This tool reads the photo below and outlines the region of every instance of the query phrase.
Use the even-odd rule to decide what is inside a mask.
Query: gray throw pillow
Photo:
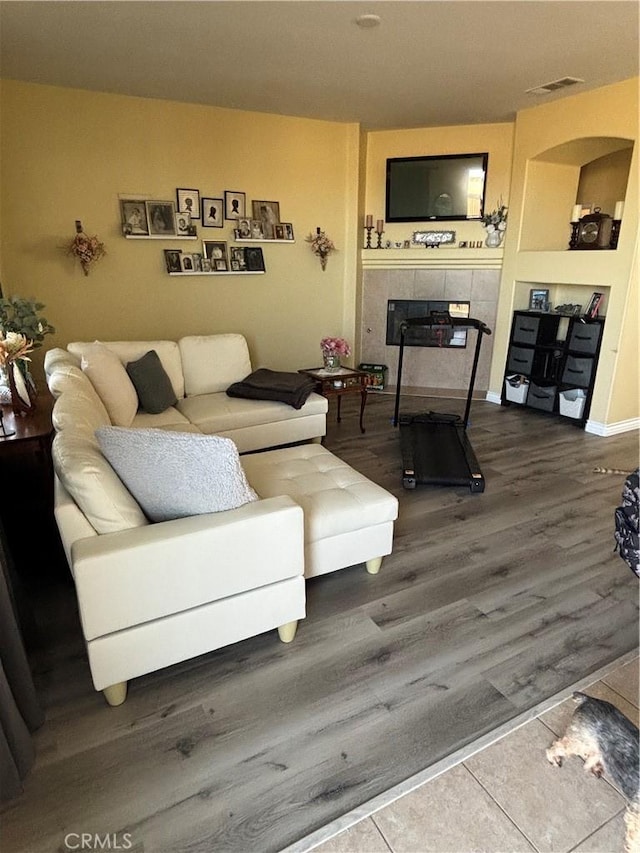
[[[159,414],[177,403],[177,398],[168,375],[165,370],[156,351],[151,349],[143,356],[135,361],[127,363],[126,370],[137,393],[141,408],[146,412],[152,414]]]
[[[98,428],[95,433],[102,452],[149,520],[155,522],[237,508],[251,501],[258,500],[258,496],[247,481],[236,446],[232,440],[221,436],[169,431],[158,429],[136,429],[106,426]]]

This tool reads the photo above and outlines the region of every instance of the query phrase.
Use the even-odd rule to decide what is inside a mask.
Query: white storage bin
[[[506,399],[511,402],[522,404],[526,402],[529,386],[528,380],[524,377],[516,374],[516,375],[507,376],[505,380],[505,387]]]
[[[586,399],[586,392],[582,389],[577,388],[575,389],[568,389],[560,393],[560,398],[559,402],[560,414],[566,416],[578,419],[582,417]]]

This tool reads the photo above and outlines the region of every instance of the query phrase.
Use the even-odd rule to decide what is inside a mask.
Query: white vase
[[[485,246],[492,248],[496,248],[500,246],[502,242],[503,238],[505,232],[498,229],[494,229],[493,231],[487,233],[485,241]]]

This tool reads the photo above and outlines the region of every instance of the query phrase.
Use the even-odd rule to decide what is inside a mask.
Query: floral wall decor
[[[91,237],[83,232],[81,221],[76,221],[76,235],[67,248],[67,253],[78,258],[82,267],[84,275],[88,277],[90,266],[106,254],[105,244],[98,239],[97,234]]]
[[[313,253],[320,258],[322,271],[326,270],[328,255],[337,250],[332,240],[318,227],[315,234],[310,234],[304,239],[309,243]]]

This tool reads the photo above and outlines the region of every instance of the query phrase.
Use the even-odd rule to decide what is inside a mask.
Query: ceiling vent
[[[563,88],[571,86],[578,83],[584,83],[584,80],[580,78],[568,77],[564,77],[554,81],[538,86],[526,90],[526,94],[541,95],[549,94]]]

